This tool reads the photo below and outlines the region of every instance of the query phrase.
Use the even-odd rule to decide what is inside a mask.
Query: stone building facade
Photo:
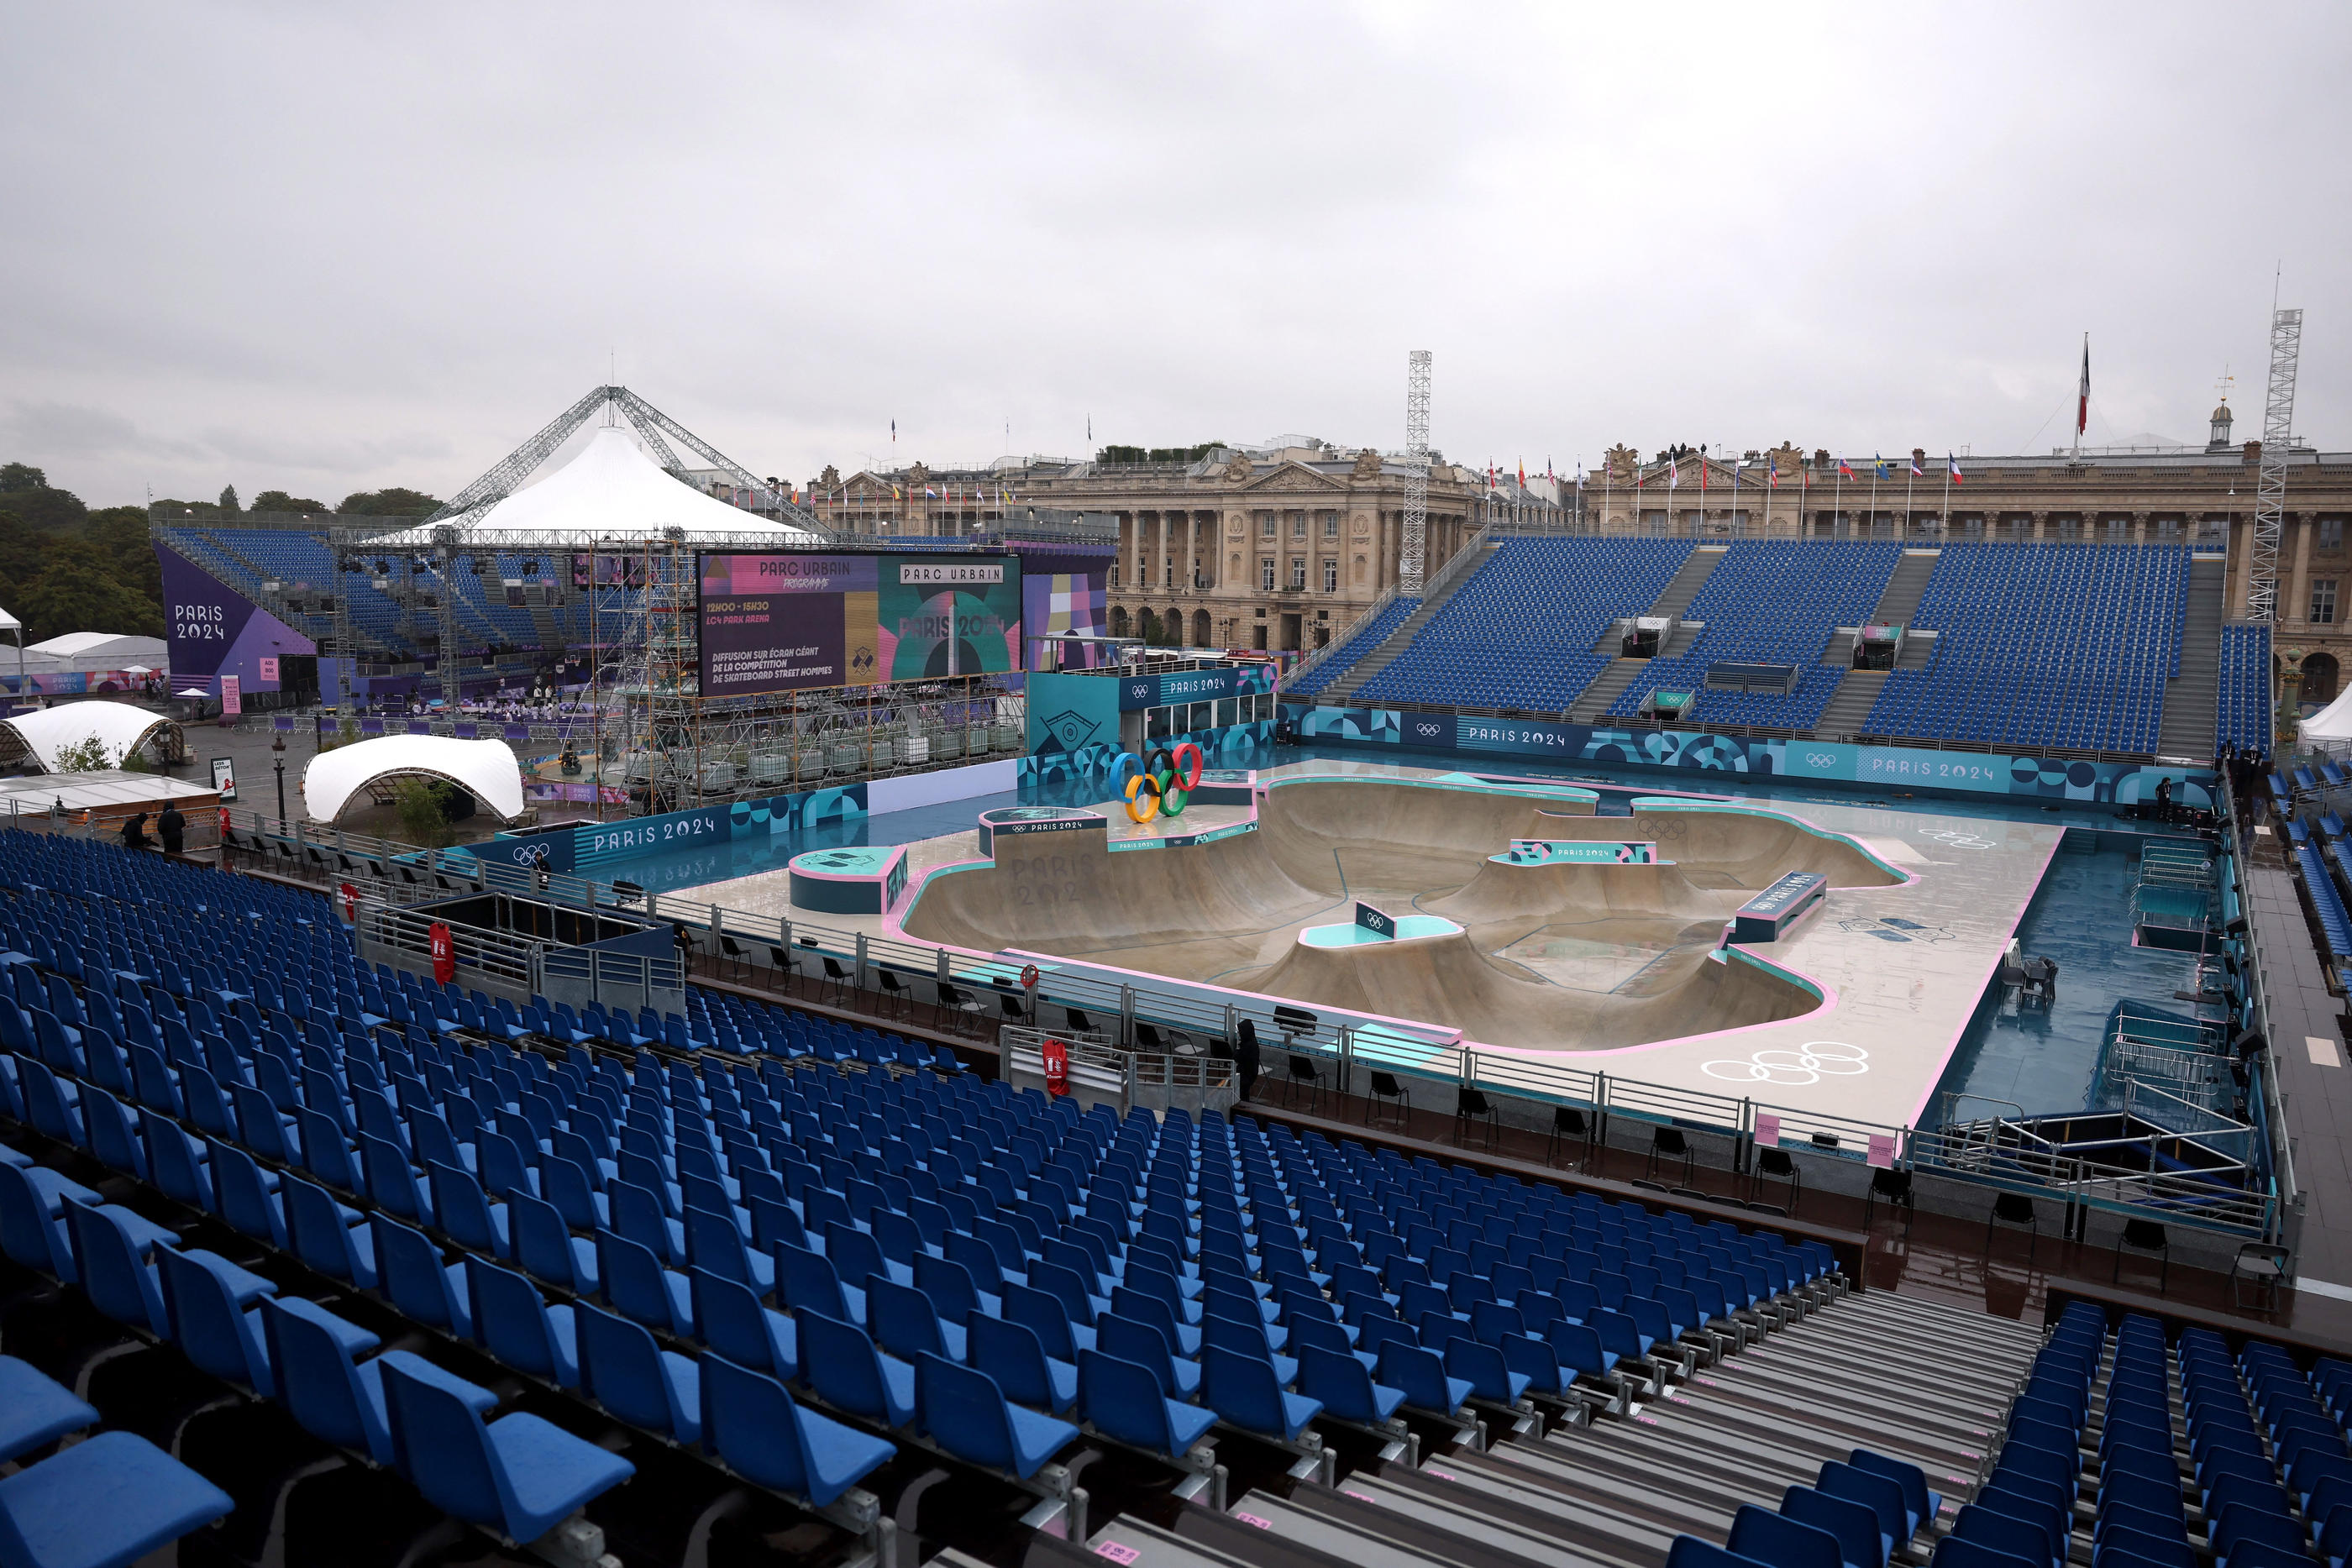
[[[821,521],[864,533],[949,533],[995,528],[1008,509],[1036,507],[1109,516],[1116,527],[1117,555],[1106,598],[1109,630],[1117,635],[1138,635],[1149,610],[1161,640],[1196,646],[1312,650],[1354,621],[1399,581],[1406,470],[1396,455],[1304,442],[1254,448],[1217,448],[1192,461],[1120,463],[1034,460],[983,469],[931,470],[921,464],[894,474],[822,475],[810,486]],[[1434,576],[1491,514],[1507,505],[1521,515],[1560,520],[1559,508],[1507,481],[1437,461],[1428,483],[1425,573]]]

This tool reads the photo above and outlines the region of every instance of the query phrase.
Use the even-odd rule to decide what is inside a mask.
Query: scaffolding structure
[[[2250,539],[2247,618],[2269,623],[2277,621],[2278,559],[2284,533],[2284,507],[2303,315],[2302,308],[2274,308],[2271,334],[2271,357],[2252,531]]]
[[[1418,595],[1423,591],[1426,559],[1427,490],[1431,466],[1429,449],[1432,353],[1426,350],[1409,351],[1405,467],[1406,478],[1400,547],[1399,591],[1404,594]]]

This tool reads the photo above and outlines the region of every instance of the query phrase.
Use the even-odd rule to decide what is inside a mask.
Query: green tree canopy
[[[14,611],[25,623],[28,641],[36,642],[74,632],[95,631],[124,634],[163,636],[165,629],[159,603],[117,579],[114,562],[89,540],[71,537],[51,540],[38,577],[20,593]]]
[[[250,510],[258,513],[327,514],[331,508],[318,500],[294,497],[283,490],[272,489],[258,493],[252,500]]]
[[[0,464],[0,493],[13,493],[48,488],[44,470],[16,462]]]
[[[225,514],[237,514],[240,509],[238,497],[233,485],[225,486],[219,496],[216,503],[219,510]]]
[[[426,517],[438,509],[442,502],[430,495],[403,487],[392,486],[374,492],[356,492],[349,495],[336,510],[343,515],[389,517]]]

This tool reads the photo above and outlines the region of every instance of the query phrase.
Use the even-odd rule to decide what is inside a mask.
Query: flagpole
[[[1842,483],[1846,465],[1841,456],[1833,483],[1833,503],[1832,538],[1836,523],[1843,520],[1842,507]]]
[[[1875,518],[1875,497],[1880,469],[1883,465],[1883,460],[1874,452],[1873,467],[1874,471],[1870,495],[1869,527],[1863,537],[1867,538],[1874,537]]]
[[[1948,538],[1948,502],[1951,473],[1954,465],[1954,460],[1948,452],[1943,487],[1942,507],[1939,513],[1939,543]]]
[[[1916,460],[1906,472],[1906,511],[1902,525],[1895,533],[1898,540],[1906,537],[1910,517],[1913,486],[1916,469]]]

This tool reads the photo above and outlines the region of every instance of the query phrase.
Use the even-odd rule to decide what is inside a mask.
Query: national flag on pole
[[[2078,437],[2087,429],[2087,407],[2090,386],[2090,371],[2087,343],[2087,335],[2085,333],[2078,392],[2078,409],[2076,433]]]
[[[1777,464],[1777,455],[1767,459],[1769,470],[1768,476],[1768,490],[1776,491],[1778,479],[1780,475]]]
[[[1891,467],[1881,455],[1874,454],[1874,477],[1878,478],[1891,478]]]
[[[1528,488],[1527,474],[1523,458],[1519,460],[1517,470],[1517,479],[1519,487],[1523,492]]]
[[[1920,455],[1916,452],[1910,460],[1909,472],[1914,477],[1924,476],[1924,470],[1922,466]]]
[[[895,417],[890,420],[890,432],[893,444],[895,444],[896,435],[896,429]]]
[[[1744,458],[1735,458],[1731,472],[1732,486],[1736,493],[1739,486],[1741,472],[1744,465]]]
[[[1959,485],[1964,483],[1964,478],[1955,457],[1948,453],[1948,476],[1950,483]]]
[[[940,492],[930,486],[925,486],[924,494],[927,499],[939,499],[942,498]]]
[[[1855,476],[1847,460],[1841,455],[1837,461],[1837,468],[1840,476],[1844,478],[1852,478]]]
[[[1679,479],[1679,468],[1678,460],[1669,460],[1669,486],[1670,491],[1678,488]]]

